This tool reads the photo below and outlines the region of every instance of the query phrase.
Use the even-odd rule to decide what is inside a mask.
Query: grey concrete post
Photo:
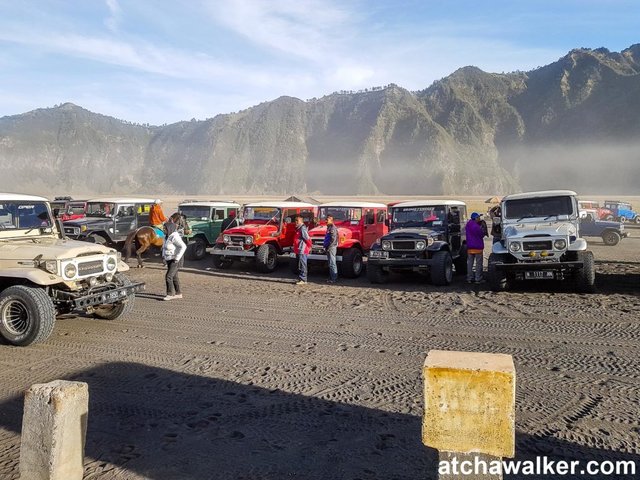
[[[84,450],[88,410],[88,387],[87,383],[57,380],[46,384],[36,384],[27,390],[25,396],[20,455],[20,472],[22,480],[82,480],[84,468]]]

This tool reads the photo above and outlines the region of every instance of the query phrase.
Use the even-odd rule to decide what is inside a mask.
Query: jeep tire
[[[504,262],[506,255],[491,253],[488,260],[488,279],[491,290],[495,292],[506,291],[511,288],[511,281],[506,271],[500,270],[496,267],[496,263],[500,262]]]
[[[583,262],[583,268],[576,271],[574,281],[575,279],[575,288],[577,292],[584,293],[593,293],[595,290],[595,263],[593,253],[590,251],[581,251],[577,253],[577,260]]]
[[[0,293],[0,334],[8,343],[18,346],[24,346],[45,341],[51,335],[55,322],[56,312],[53,302],[44,289],[20,285],[8,287]]]
[[[256,262],[257,270],[262,273],[270,273],[276,270],[277,264],[277,250],[273,245],[269,244],[262,244],[258,249],[256,253]]]
[[[637,215],[634,220],[635,224],[640,225],[640,215]]]
[[[202,237],[195,237],[193,241],[189,243],[187,249],[186,254],[187,260],[202,260],[206,256],[206,252],[207,244]]]
[[[455,267],[455,273],[459,275],[467,274],[467,246],[463,245],[460,250],[459,255],[453,262]]]
[[[383,270],[383,268],[377,265],[373,265],[369,262],[366,269],[368,278],[371,284],[383,284],[388,282],[389,273]]]
[[[451,283],[453,276],[453,261],[450,252],[446,251],[439,251],[434,253],[430,270],[432,285],[445,286]]]
[[[346,250],[342,253],[342,261],[339,265],[341,275],[346,278],[358,278],[362,274],[363,266],[363,259],[362,252],[357,248],[353,247]]]
[[[125,300],[114,304],[100,305],[95,308],[93,313],[94,317],[106,320],[115,320],[128,315],[132,313],[135,302],[135,294],[132,293],[127,296]],[[123,286],[127,286],[132,284],[128,277],[121,273],[117,273],[115,276],[114,281],[119,287]]]
[[[621,238],[620,234],[617,232],[613,230],[607,230],[602,234],[602,238],[605,245],[611,246],[615,246],[616,245],[620,242]]]

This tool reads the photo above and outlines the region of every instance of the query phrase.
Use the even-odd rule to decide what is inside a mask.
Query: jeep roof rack
[[[70,196],[56,196],[55,198],[54,196],[54,201],[70,201],[74,199]]]

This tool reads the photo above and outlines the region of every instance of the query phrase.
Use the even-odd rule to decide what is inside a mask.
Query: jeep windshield
[[[47,228],[52,228],[53,223],[46,203],[43,202],[5,201],[0,203],[0,231],[5,230],[29,230]]]
[[[574,212],[572,197],[568,196],[558,196],[556,197],[528,198],[508,200],[504,202],[503,215],[503,219],[517,220],[521,220],[533,218],[538,219],[552,219],[562,215],[571,216]]]
[[[424,207],[401,207],[393,208],[392,213],[392,225],[394,229],[399,228],[426,228],[441,227],[444,225],[445,215],[445,206],[426,206]]]
[[[258,224],[280,224],[281,210],[275,207],[245,207],[243,215],[245,223]]]
[[[335,223],[350,222],[359,222],[362,217],[362,208],[332,207],[321,207],[319,211],[319,219],[325,221],[328,215],[333,216]]]
[[[210,219],[210,208],[206,206],[197,206],[191,205],[189,206],[181,206],[180,209],[181,213],[189,219]]]
[[[96,202],[88,202],[86,208],[86,213],[85,211],[87,217],[109,217],[113,215],[116,211],[116,204],[112,203]]]

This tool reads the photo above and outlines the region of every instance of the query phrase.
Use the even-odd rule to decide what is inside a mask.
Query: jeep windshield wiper
[[[545,222],[547,220],[549,220],[554,217],[558,218],[556,217],[559,215],[555,214],[551,214],[553,215],[550,215],[544,218]]]
[[[532,214],[528,214],[526,215],[521,217],[516,221],[519,222],[524,219],[528,218],[532,218],[536,217]]]

